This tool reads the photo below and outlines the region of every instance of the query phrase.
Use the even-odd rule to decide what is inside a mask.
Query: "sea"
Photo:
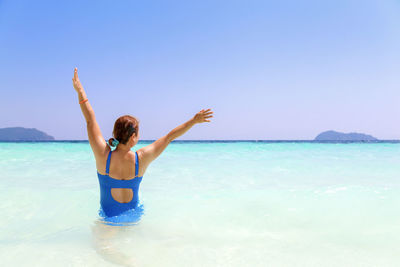
[[[400,266],[400,143],[395,141],[358,143],[352,142],[267,141],[174,141],[148,168],[141,183],[140,196],[143,213],[137,222],[127,225],[106,225],[99,215],[99,187],[94,157],[88,142],[59,141],[55,142],[0,142],[0,266],[180,266],[291,266],[341,266]],[[136,150],[152,142],[143,141],[131,149]]]

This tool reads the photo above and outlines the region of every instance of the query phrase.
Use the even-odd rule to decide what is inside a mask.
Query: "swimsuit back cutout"
[[[143,177],[138,177],[139,161],[137,152],[135,152],[135,177],[131,179],[125,180],[121,180],[113,178],[109,176],[109,171],[112,151],[110,151],[107,159],[106,168],[106,173],[107,174],[103,175],[97,172],[99,181],[100,189],[100,201],[101,207],[104,212],[106,216],[110,217],[118,215],[126,211],[131,209],[135,209],[138,205],[139,200],[138,193],[140,183]],[[133,197],[131,201],[127,203],[122,203],[117,201],[112,197],[111,192],[111,188],[127,188],[132,189]]]

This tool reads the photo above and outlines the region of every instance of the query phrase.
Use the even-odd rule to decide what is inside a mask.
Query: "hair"
[[[122,144],[126,144],[131,136],[134,134],[138,135],[139,127],[139,120],[136,118],[132,116],[128,115],[124,115],[124,116],[119,117],[116,121],[114,125],[113,134],[113,138],[109,138],[108,144],[113,147],[113,141],[116,140],[120,143]]]

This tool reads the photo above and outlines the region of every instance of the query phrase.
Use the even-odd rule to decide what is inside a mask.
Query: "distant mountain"
[[[374,141],[378,140],[378,139],[370,135],[368,135],[360,133],[342,133],[334,131],[325,131],[327,132],[323,132],[317,136],[314,140],[319,141]]]
[[[34,128],[12,127],[8,128],[0,128],[0,141],[39,141],[56,140],[51,136],[45,133]]]

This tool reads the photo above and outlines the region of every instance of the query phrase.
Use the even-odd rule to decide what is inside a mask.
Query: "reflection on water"
[[[112,263],[124,266],[136,266],[134,257],[133,256],[123,252],[121,248],[124,244],[130,243],[132,236],[134,236],[134,228],[139,222],[144,213],[144,209],[143,204],[139,204],[139,206],[135,209],[128,210],[117,216],[110,217],[106,216],[101,206],[99,210],[99,217],[92,225],[93,245],[96,252],[105,260]]]
[[[91,226],[93,246],[98,255],[102,257],[106,261],[123,266],[136,266],[134,257],[125,253],[120,249],[121,243],[124,243],[122,238],[129,230],[129,236],[132,237],[132,230],[135,225],[127,225],[121,226],[111,225],[105,222],[100,219],[96,219]]]

